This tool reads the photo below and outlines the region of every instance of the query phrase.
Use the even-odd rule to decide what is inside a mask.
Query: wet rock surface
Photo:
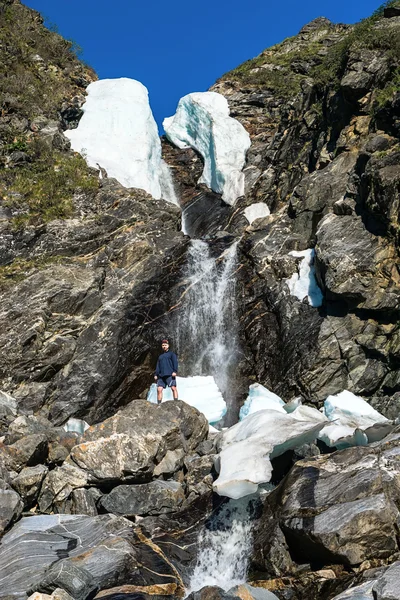
[[[204,165],[194,150],[179,150],[163,139],[163,153],[172,170],[183,210],[136,189],[126,189],[103,173],[84,172],[97,181],[90,189],[74,188],[67,213],[32,216],[25,195],[13,187],[14,175],[36,167],[46,151],[61,161],[74,160],[63,130],[78,126],[87,83],[95,76],[73,58],[53,64],[47,55],[33,60],[49,99],[52,72],[62,96],[54,103],[23,107],[10,91],[0,90],[2,109],[0,121],[0,427],[0,600],[139,600],[185,597],[198,555],[199,534],[226,502],[212,493],[218,465],[217,447],[204,416],[182,401],[151,405],[143,399],[152,380],[159,339],[176,336],[175,316],[183,307],[189,282],[182,281],[189,239],[180,231],[208,240],[215,259],[238,239],[239,264],[235,272],[238,325],[241,349],[232,384],[233,413],[243,401],[250,382],[259,381],[288,401],[296,397],[318,408],[327,396],[346,389],[362,396],[395,423],[400,409],[399,249],[400,97],[392,85],[399,66],[395,50],[399,23],[397,6],[387,6],[364,38],[358,29],[317,18],[299,33],[224,76],[211,88],[227,97],[232,115],[242,123],[252,138],[245,169],[245,193],[232,208],[198,181]],[[399,561],[399,433],[396,429],[379,443],[334,452],[318,442],[295,450],[273,465],[276,488],[261,490],[259,512],[255,516],[249,587],[241,584],[227,591],[212,585],[191,593],[191,599],[298,600],[393,600],[398,598]],[[299,275],[302,259],[292,251],[315,250],[313,269],[324,300],[314,307],[310,295],[292,296],[287,281]],[[337,69],[326,78],[324,58],[350,40]],[[10,73],[20,57],[14,37],[0,52]],[[244,210],[261,201],[271,213],[248,224]],[[84,418],[92,426],[85,431],[65,431],[62,427],[70,417]],[[30,11],[30,33],[43,26],[38,14]],[[27,11],[17,0],[5,0],[0,8]],[[41,148],[37,156],[31,151],[30,144]]]

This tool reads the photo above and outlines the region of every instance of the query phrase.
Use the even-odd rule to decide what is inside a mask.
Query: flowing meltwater
[[[185,370],[187,375],[213,375],[225,399],[229,391],[229,371],[234,365],[237,352],[237,339],[235,323],[235,273],[237,265],[237,242],[233,243],[218,259],[214,258],[207,243],[201,240],[192,240],[188,253],[188,259],[185,276],[186,290],[184,298],[185,305],[178,317],[178,353],[185,357]]]
[[[246,582],[250,556],[251,556],[254,502],[254,498],[247,497],[239,500],[231,500],[225,504],[219,512],[200,533],[198,541],[198,554],[197,561],[188,586],[187,595],[206,586],[217,586],[227,591],[235,586]]]

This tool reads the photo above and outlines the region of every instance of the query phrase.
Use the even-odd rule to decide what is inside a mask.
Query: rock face
[[[29,586],[31,590],[49,594],[60,588],[71,595],[75,599],[84,600],[99,589],[104,589],[130,582],[144,586],[156,583],[164,584],[169,583],[172,591],[179,593],[181,582],[155,545],[151,546],[144,536],[136,537],[133,526],[128,520],[110,515],[91,517],[64,515],[51,515],[23,519],[12,531],[3,537],[0,552],[0,561],[2,577],[2,597],[25,598]],[[154,572],[156,562],[159,575]],[[153,573],[149,570],[153,561]]]
[[[297,462],[288,475],[279,486],[269,497],[255,541],[257,561],[262,561],[267,570],[275,569],[291,570],[290,562],[285,564],[272,555],[270,535],[277,535],[271,523],[271,509],[277,527],[284,535],[286,547],[297,562],[307,561],[317,565],[343,564],[353,567],[372,559],[390,559],[399,551],[396,524],[399,517],[398,504],[398,480],[399,474],[398,449],[400,433],[396,431],[381,441],[366,447],[349,448],[330,455],[314,457]]]
[[[62,423],[72,415],[84,416],[91,420],[100,420],[112,412],[111,408],[123,404],[143,391],[150,382],[155,359],[154,340],[169,306],[169,288],[166,282],[176,261],[180,260],[185,244],[177,230],[179,210],[163,201],[156,201],[139,192],[130,193],[110,180],[101,190],[98,200],[105,203],[97,217],[95,212],[82,222],[77,219],[54,222],[44,227],[32,246],[23,233],[10,233],[3,261],[13,259],[24,262],[29,255],[32,265],[37,259],[45,262],[42,270],[28,269],[26,278],[19,283],[3,282],[1,313],[4,325],[2,329],[1,376],[24,410],[41,410],[56,423]],[[145,223],[151,212],[159,220],[159,230],[153,220],[149,231]],[[149,309],[145,314],[140,308],[147,294]],[[8,320],[11,310],[14,316],[12,323]]]
[[[314,441],[323,419],[318,409],[326,398],[346,390],[363,397],[387,418],[396,421],[400,407],[399,248],[400,96],[398,92],[399,40],[398,2],[391,2],[362,24],[350,27],[319,18],[291,37],[222,77],[211,89],[227,99],[231,116],[241,124],[252,140],[239,178],[241,196],[232,207],[200,180],[204,164],[193,149],[178,148],[162,139],[163,155],[174,175],[183,211],[136,188],[125,188],[72,152],[64,131],[78,127],[87,87],[96,76],[76,59],[67,41],[43,28],[41,17],[15,0],[0,0],[0,15],[6,43],[0,45],[0,62],[7,76],[0,79],[0,534],[0,600],[79,600],[183,597],[196,561],[199,530],[225,501],[213,493],[219,451],[225,451],[209,432],[206,418],[184,402],[148,403],[143,399],[151,382],[160,338],[176,335],[176,316],[183,307],[189,283],[185,280],[188,240],[180,230],[204,241],[213,261],[237,239],[239,262],[234,272],[240,349],[228,401],[232,422],[249,387],[255,380],[286,400],[285,408],[275,414],[291,423],[294,417],[281,411],[312,411],[318,415],[316,427],[302,419],[307,445],[285,453],[287,436],[268,445],[265,433],[256,458],[263,475],[250,481],[247,470],[254,461],[254,447],[242,436],[238,452],[225,463],[233,470],[248,462],[239,480],[255,485],[271,477],[277,488],[261,490],[262,513],[255,525],[250,575],[259,592],[242,586],[226,592],[210,587],[195,593],[195,597],[296,600],[325,600],[364,597],[373,600],[393,600],[398,594],[399,455],[400,435],[397,429],[378,443],[365,432],[367,446],[336,451]],[[66,432],[61,426],[71,417],[85,419],[92,427]],[[319,303],[310,302],[311,271],[320,296]],[[301,294],[287,282],[301,281],[306,292]],[[255,411],[246,419],[262,424]],[[268,433],[277,437],[272,418]],[[394,424],[384,422],[382,436]],[[33,516],[20,519],[25,509]]]

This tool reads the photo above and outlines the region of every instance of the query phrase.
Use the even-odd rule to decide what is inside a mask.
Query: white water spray
[[[174,204],[180,207],[180,204],[177,196],[170,167],[164,160],[160,160],[160,173],[159,178],[161,190],[161,197],[165,200]]]
[[[185,366],[188,375],[213,375],[222,393],[227,394],[229,381],[229,370],[235,361],[237,349],[235,320],[235,273],[237,262],[237,242],[233,243],[218,259],[214,258],[207,243],[200,240],[192,240],[188,253],[188,260],[186,272],[186,293],[184,299],[185,304],[178,317],[178,330],[179,334],[178,349],[180,354],[186,356]],[[188,346],[191,350],[192,359],[187,350]]]
[[[198,590],[205,586],[217,586],[227,591],[235,586],[246,582],[252,543],[252,529],[251,510],[252,502],[247,499],[229,501],[211,524],[211,528],[206,528],[201,531],[198,541],[199,552],[196,565],[190,580],[188,593]]]

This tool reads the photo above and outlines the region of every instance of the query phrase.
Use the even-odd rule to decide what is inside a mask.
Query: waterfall
[[[167,163],[163,160],[161,160],[160,165],[159,175],[159,179],[161,191],[161,197],[165,200],[174,204],[180,207],[180,204],[176,193],[172,176],[170,168]]]
[[[200,589],[205,586],[212,585],[221,587],[226,591],[237,585],[246,582],[247,575],[252,546],[252,535],[254,500],[247,497],[239,500],[231,500],[223,506],[221,510],[199,534],[198,543],[199,551],[196,564],[189,583],[189,593]]]
[[[178,333],[178,350],[182,360],[183,367],[187,375],[213,375],[224,397],[229,392],[230,372],[235,363],[237,348],[237,342],[235,306],[235,271],[237,264],[237,242],[233,243],[219,258],[215,259],[212,255],[208,244],[201,240],[192,240],[188,252],[188,260],[184,277],[185,289],[182,309],[179,313],[177,329]]]

